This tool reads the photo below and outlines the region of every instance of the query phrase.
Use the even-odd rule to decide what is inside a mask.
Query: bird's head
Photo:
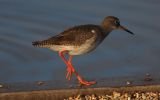
[[[102,27],[107,31],[109,32],[115,29],[120,29],[125,31],[131,34],[135,34],[120,24],[120,20],[116,17],[112,16],[109,16],[105,18],[102,23]]]

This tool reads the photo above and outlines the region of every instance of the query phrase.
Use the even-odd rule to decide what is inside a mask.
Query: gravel
[[[139,92],[133,93],[122,93],[114,91],[115,92],[113,92],[110,94],[98,95],[94,94],[90,95],[81,95],[81,94],[71,97],[64,99],[65,100],[160,100],[160,93],[158,92],[145,92],[137,93]]]

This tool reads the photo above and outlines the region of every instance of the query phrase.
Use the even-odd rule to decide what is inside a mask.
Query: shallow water
[[[157,0],[140,0],[142,1],[136,0],[132,1],[124,0],[119,1],[117,0],[100,0],[102,1],[94,0],[82,0],[78,1],[72,0],[68,1],[64,0],[24,0],[0,0],[0,69],[0,82],[31,82],[39,80],[65,80],[65,73],[66,68],[64,63],[62,62],[57,53],[45,48],[36,48],[32,46],[32,41],[38,40],[42,40],[55,35],[70,27],[75,25],[86,24],[100,24],[104,17],[110,15],[117,16],[121,20],[121,24],[126,26],[137,35],[133,36],[125,32],[118,30],[113,31],[103,42],[96,50],[89,54],[80,56],[76,56],[73,60],[73,63],[78,71],[84,78],[91,79],[97,79],[117,77],[117,79],[120,77],[143,77],[147,73],[151,74],[154,77],[159,76],[160,64],[160,24],[159,26],[160,14],[159,12],[160,8],[160,2]]]

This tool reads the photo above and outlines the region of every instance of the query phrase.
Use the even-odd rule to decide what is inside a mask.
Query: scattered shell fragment
[[[114,91],[113,94],[113,96],[116,100],[116,98],[120,97],[121,94],[117,92]]]
[[[146,96],[143,92],[142,95],[142,99],[146,100],[144,99],[146,99]]]
[[[79,94],[79,95],[72,97],[67,98],[69,99],[63,99],[66,100],[160,100],[160,93],[158,92],[159,93],[155,92],[157,93],[153,92],[149,92],[137,93],[138,92],[132,93],[127,93],[115,92],[115,91],[111,93],[113,94],[98,95],[94,94],[90,95],[83,95],[83,96]]]

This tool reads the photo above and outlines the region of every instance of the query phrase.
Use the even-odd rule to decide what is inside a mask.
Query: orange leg
[[[59,56],[60,56],[67,66],[67,70],[66,79],[70,80],[72,76],[73,71],[71,67],[69,66],[68,62],[65,57],[64,54],[65,53],[67,52],[65,51],[61,51],[63,52],[59,52]]]
[[[96,83],[97,82],[90,82],[86,81],[83,79],[81,77],[76,71],[73,66],[71,62],[73,57],[72,55],[69,55],[69,60],[67,61],[64,56],[63,53],[66,51],[61,51],[63,52],[59,52],[59,54],[60,56],[67,66],[67,73],[66,77],[69,81],[71,79],[72,73],[76,73],[74,74],[76,75],[78,80],[80,84],[90,86],[88,85],[92,85]]]

